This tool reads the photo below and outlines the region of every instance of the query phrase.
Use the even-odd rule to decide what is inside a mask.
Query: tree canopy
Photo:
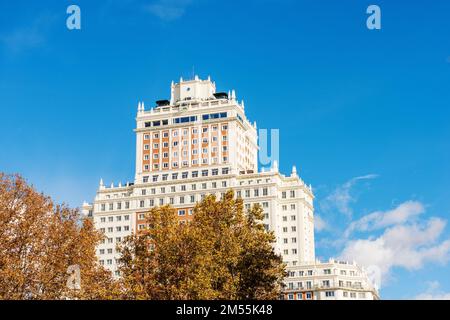
[[[0,299],[107,299],[112,298],[116,291],[116,286],[109,271],[98,265],[94,249],[103,236],[94,229],[91,219],[82,218],[77,210],[70,209],[63,205],[55,205],[50,198],[35,191],[33,187],[28,185],[24,179],[17,175],[7,175],[0,173]],[[67,283],[71,276],[68,272],[70,266],[76,266],[80,271],[81,282],[79,291]]]
[[[228,191],[221,201],[217,201],[214,195],[208,196],[195,207],[192,220],[184,223],[180,220],[175,209],[168,206],[152,209],[146,216],[147,228],[125,240],[118,249],[122,256],[119,262],[125,299],[225,299],[229,300],[240,299],[274,299],[278,298],[285,273],[285,267],[280,256],[274,253],[273,244],[275,240],[273,233],[266,231],[262,223],[263,213],[262,208],[258,205],[253,206],[248,212],[244,212],[243,200],[234,198],[233,191]]]

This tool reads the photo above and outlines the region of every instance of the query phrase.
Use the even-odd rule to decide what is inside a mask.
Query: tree
[[[285,273],[285,267],[280,256],[274,253],[273,244],[275,240],[273,233],[266,231],[262,223],[263,214],[260,206],[255,206],[245,213],[242,199],[234,199],[234,193],[229,190],[221,201],[217,201],[214,195],[208,196],[195,207],[192,221],[188,223],[181,223],[175,210],[169,206],[154,208],[145,216],[148,227],[138,234],[127,238],[118,248],[122,256],[119,262],[125,299],[274,299],[278,298]]]
[[[17,175],[6,175],[0,172],[0,299],[110,299],[118,296],[118,288],[110,273],[97,264],[95,253],[95,247],[103,236],[96,231],[91,220],[82,218],[77,210],[70,209],[64,205],[55,205],[50,198],[39,193],[22,178]],[[71,274],[67,274],[68,267],[74,265],[79,266],[81,283],[79,290],[68,287],[67,282]]]

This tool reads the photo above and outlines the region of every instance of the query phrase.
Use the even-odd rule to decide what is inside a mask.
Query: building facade
[[[331,259],[327,262],[323,262],[317,261],[313,264],[303,263],[296,266],[287,267],[288,275],[285,281],[285,288],[281,299],[292,300],[379,300],[378,290],[374,287],[364,269],[354,262],[340,261]]]
[[[210,193],[220,197],[229,189],[233,189],[237,197],[241,197],[247,209],[258,202],[264,210],[264,224],[267,229],[274,231],[276,238],[275,250],[281,255],[289,268],[297,268],[306,264],[315,265],[313,195],[311,186],[306,185],[298,175],[295,166],[289,175],[280,174],[276,161],[269,170],[258,172],[258,137],[256,123],[252,123],[246,118],[244,102],[237,100],[235,91],[217,92],[215,84],[211,79],[201,80],[196,75],[194,79],[171,84],[170,100],[157,100],[155,106],[146,110],[144,103],[139,103],[136,120],[136,168],[133,182],[105,185],[102,179],[93,204],[84,203],[83,212],[92,216],[96,227],[106,234],[106,239],[96,248],[99,262],[118,276],[116,245],[127,236],[145,228],[145,214],[152,207],[169,204],[175,208],[181,221],[190,220],[196,203]]]

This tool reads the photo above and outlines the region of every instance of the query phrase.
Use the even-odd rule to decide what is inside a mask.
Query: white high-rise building
[[[228,93],[217,92],[215,83],[209,79],[201,81],[197,76],[193,79],[171,84],[170,100],[158,100],[153,108],[146,109],[144,103],[139,102],[136,120],[136,169],[134,182],[107,186],[101,181],[93,204],[83,204],[83,211],[92,216],[96,227],[105,233],[107,239],[97,247],[98,261],[117,275],[117,261],[116,244],[129,235],[145,228],[144,214],[152,207],[169,204],[177,209],[180,220],[190,220],[196,203],[209,194],[215,194],[219,197],[232,188],[238,197],[242,198],[247,208],[256,203],[260,203],[265,212],[264,223],[267,229],[273,230],[276,236],[275,249],[283,258],[289,268],[315,264],[313,195],[311,187],[306,185],[298,175],[295,166],[289,176],[279,173],[277,162],[273,162],[272,169],[258,173],[258,138],[256,124],[249,121],[245,114],[244,103],[238,101],[234,90]]]

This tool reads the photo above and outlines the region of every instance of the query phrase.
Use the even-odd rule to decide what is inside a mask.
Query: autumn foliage
[[[105,299],[112,298],[115,293],[115,285],[109,272],[101,268],[97,264],[95,254],[95,246],[103,236],[95,230],[91,219],[82,219],[77,210],[72,210],[62,205],[55,205],[50,198],[38,193],[19,176],[11,176],[0,173],[0,299]],[[67,286],[67,281],[70,275],[66,272],[71,265],[78,265],[81,273],[81,290],[74,290]]]
[[[180,223],[175,210],[169,206],[152,209],[147,215],[148,228],[136,235],[130,237],[118,248],[122,255],[120,262],[125,299],[228,299],[274,299],[278,298],[285,273],[285,267],[280,256],[275,254],[272,245],[275,240],[274,235],[266,230],[261,222],[263,215],[261,207],[255,206],[247,212],[244,211],[242,199],[234,199],[234,194],[230,190],[222,200],[217,202],[214,196],[207,196],[194,210],[192,223]]]
[[[104,236],[96,230],[91,219],[82,217],[78,211],[54,203],[50,198],[39,193],[20,176],[0,174],[0,299],[27,300],[58,299],[180,299],[278,299],[285,272],[285,267],[280,256],[273,251],[274,234],[266,231],[262,223],[263,214],[261,207],[255,206],[245,213],[242,199],[235,199],[233,192],[228,192],[220,202],[213,196],[208,196],[195,207],[192,221],[181,224],[175,209],[169,206],[152,209],[147,215],[147,228],[125,239],[117,248],[121,256],[119,260],[121,278],[113,278],[110,272],[99,265],[96,256],[96,247]],[[70,266],[79,266],[81,280],[79,288],[68,285],[68,270]]]

